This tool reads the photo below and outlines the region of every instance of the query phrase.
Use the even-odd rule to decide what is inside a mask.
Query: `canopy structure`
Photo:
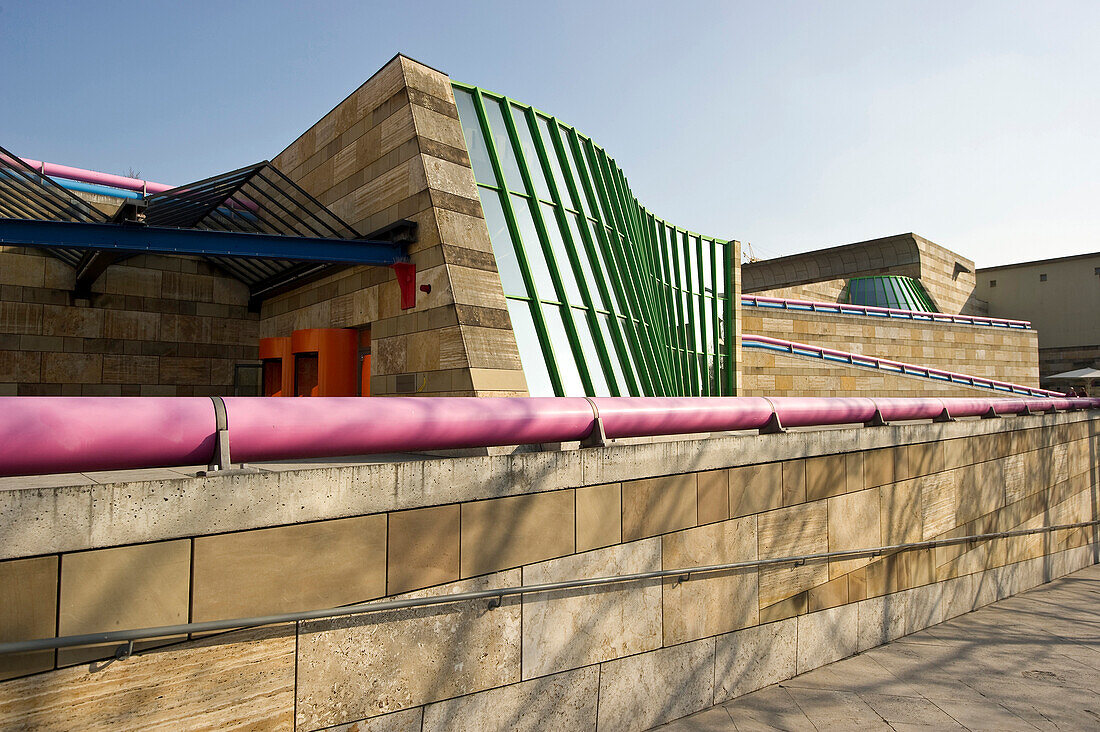
[[[264,299],[351,265],[409,266],[406,248],[416,237],[416,223],[407,220],[363,236],[266,161],[193,183],[125,201],[113,217],[80,198],[0,146],[0,244],[40,248],[77,269],[75,294],[87,297],[95,280],[112,264],[141,253],[200,256],[249,286],[254,308]],[[399,281],[412,280],[399,272]]]
[[[1078,381],[1088,381],[1100,379],[1100,369],[1089,367],[1064,372],[1046,377],[1049,380]]]

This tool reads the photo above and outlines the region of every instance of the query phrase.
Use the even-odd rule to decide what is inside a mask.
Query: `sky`
[[[639,201],[656,215],[689,230],[750,243],[757,258],[768,258],[911,231],[969,257],[981,267],[1100,250],[1100,1],[968,2],[688,2],[482,2],[471,0],[440,2],[204,2],[69,2],[0,0],[0,145],[23,156],[178,185],[273,157],[399,52],[476,85],[536,106],[587,134],[617,160]]]

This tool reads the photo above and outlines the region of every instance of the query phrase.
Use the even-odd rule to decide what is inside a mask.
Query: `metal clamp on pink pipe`
[[[300,398],[226,397],[225,404],[229,445],[234,462],[240,462],[579,441],[588,437],[596,427],[597,412],[607,439],[761,429],[774,424],[773,417],[785,428],[868,423],[878,415],[885,421],[932,419],[947,413],[952,417],[973,417],[1055,409],[1100,408],[1100,398],[1007,399],[734,397],[690,398],[483,398],[446,397]],[[42,397],[0,397],[0,476],[209,464],[215,455],[217,425],[213,401],[207,398]]]

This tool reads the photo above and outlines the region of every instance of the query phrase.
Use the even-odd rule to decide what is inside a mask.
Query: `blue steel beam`
[[[386,266],[409,261],[404,245],[378,241],[334,239],[144,226],[139,224],[117,224],[83,223],[13,219],[0,219],[0,245],[48,248],[75,248],[107,251],[290,260],[305,262],[381,265]]]

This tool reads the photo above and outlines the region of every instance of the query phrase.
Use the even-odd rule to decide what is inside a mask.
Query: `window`
[[[1039,278],[1042,283],[1043,282],[1047,281],[1047,274],[1043,273],[1039,275]]]
[[[1100,276],[1100,267],[1096,267],[1095,269],[1094,267],[1094,274]]]
[[[990,286],[992,288],[997,286],[997,280],[990,280],[989,284],[989,288]]]

